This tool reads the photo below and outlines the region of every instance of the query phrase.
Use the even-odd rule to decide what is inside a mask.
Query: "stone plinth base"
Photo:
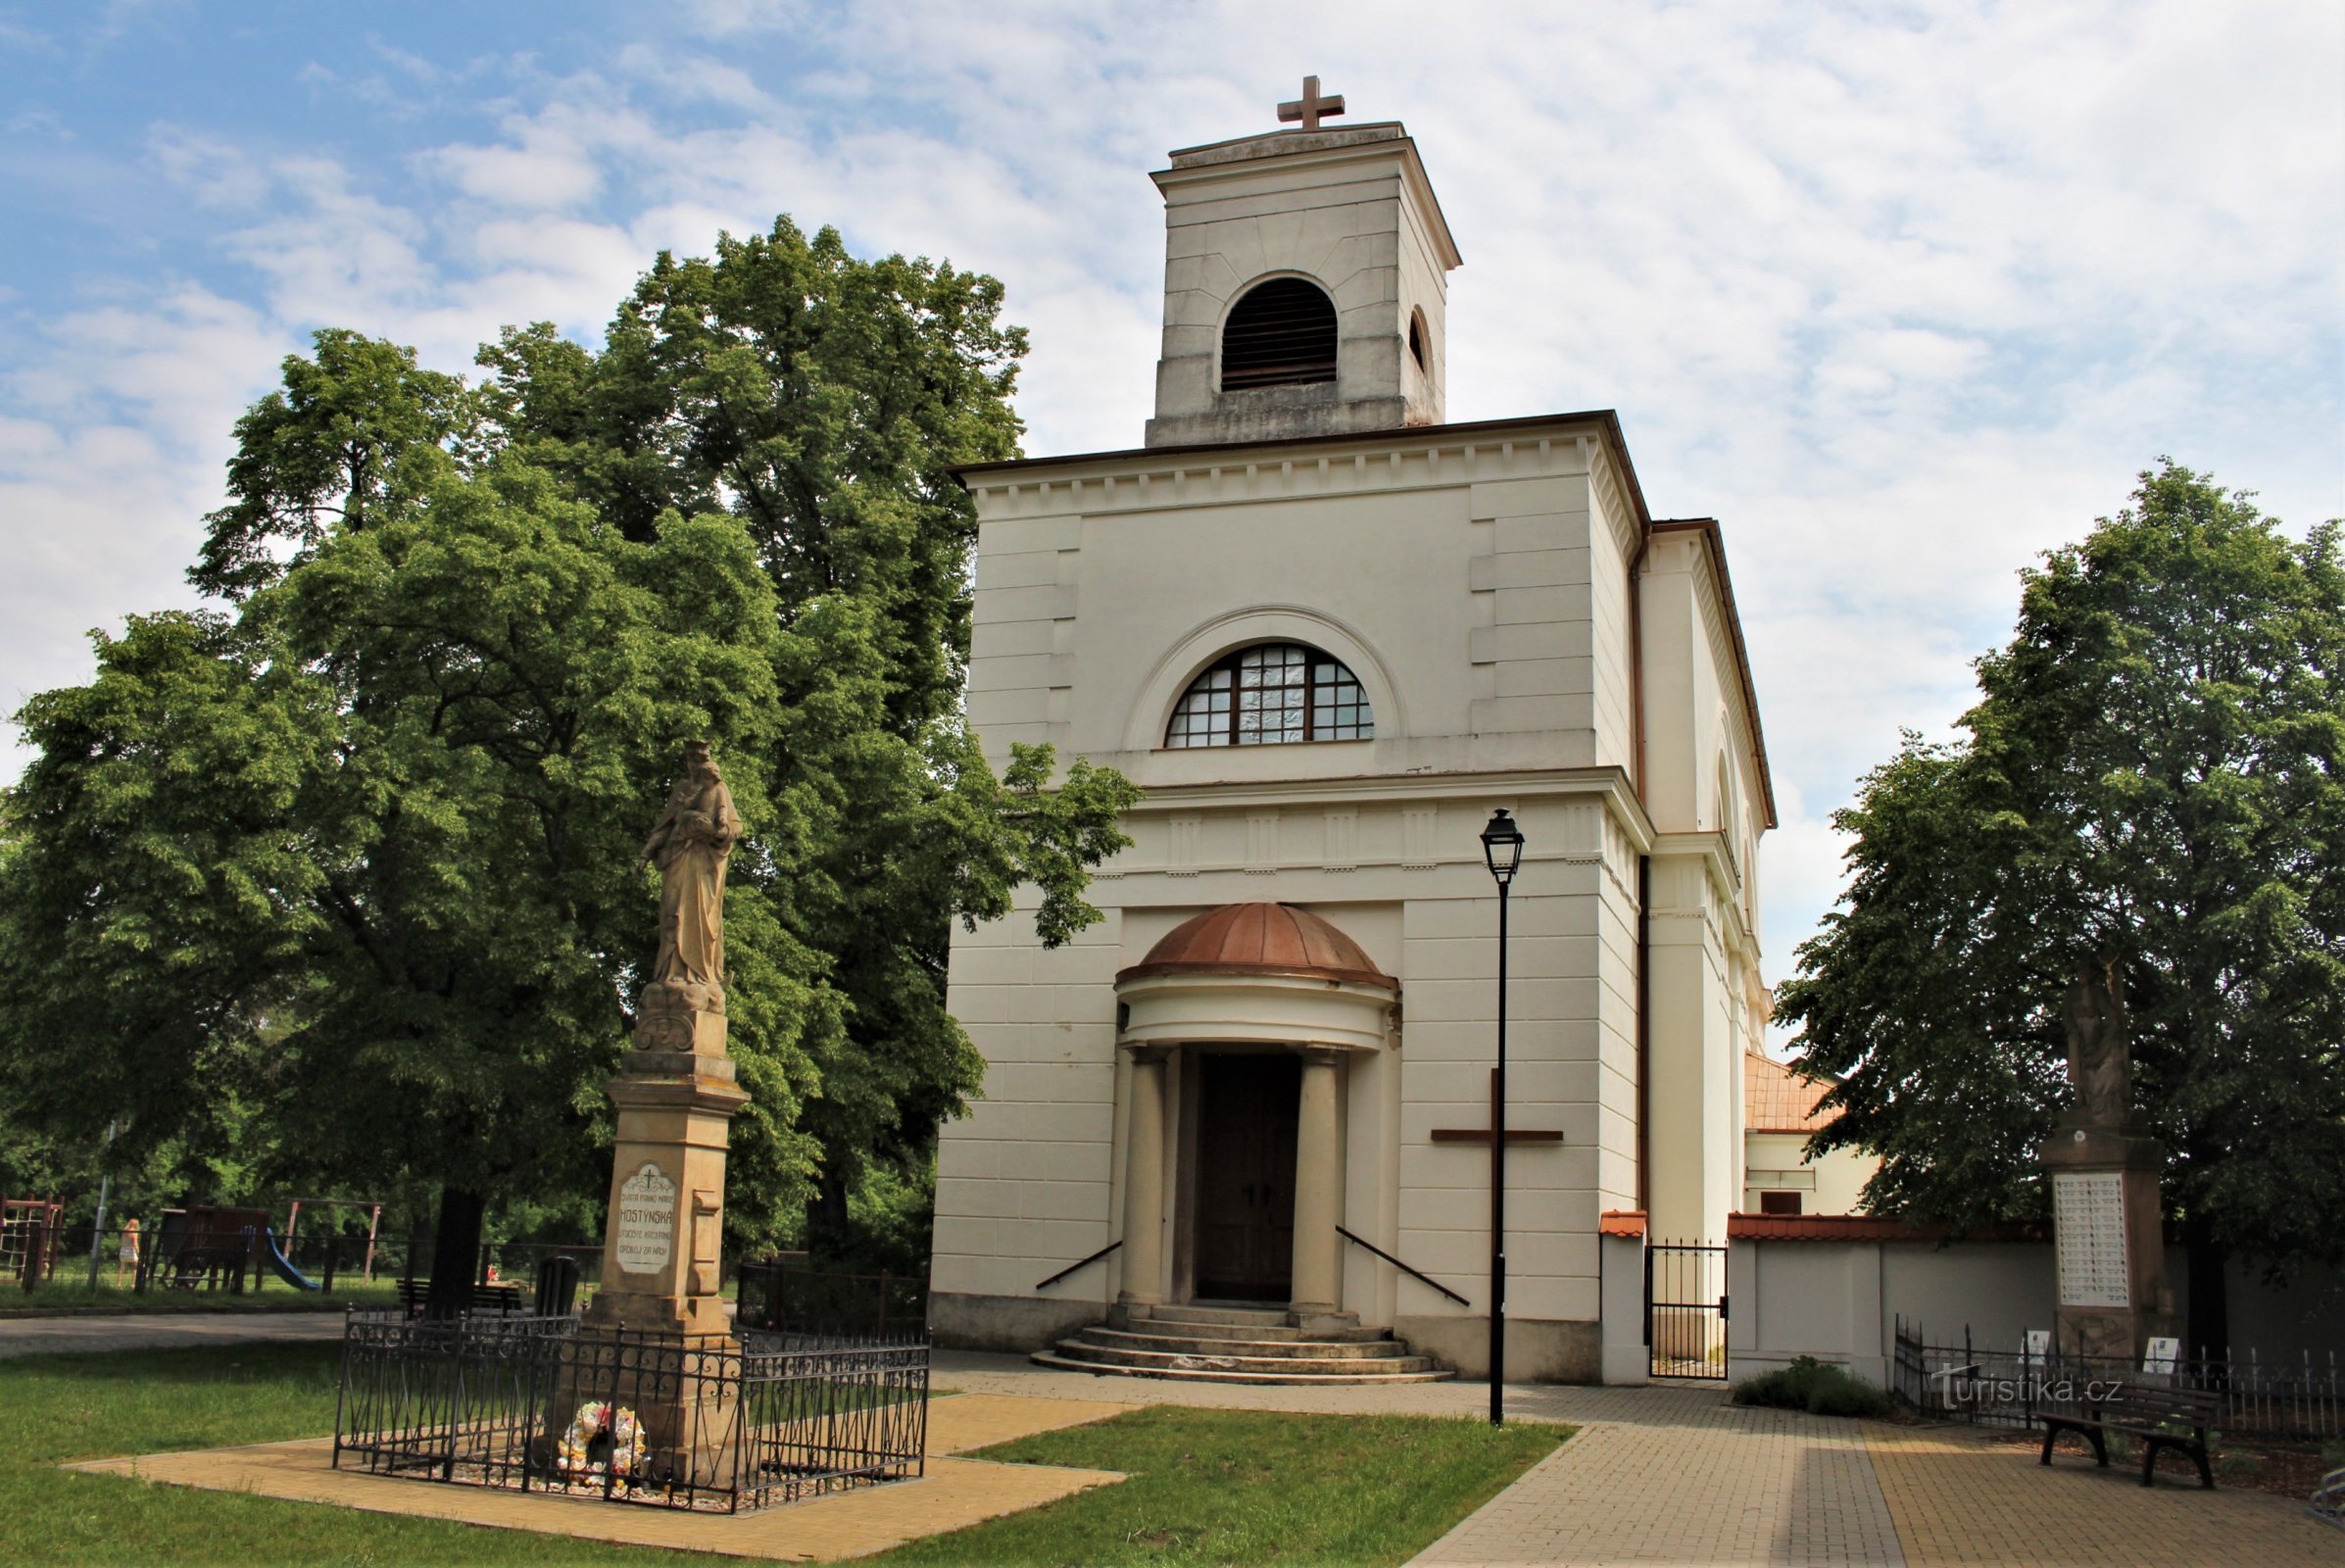
[[[690,1336],[613,1331],[587,1326],[568,1344],[541,1440],[544,1459],[553,1474],[563,1474],[555,1462],[563,1437],[584,1405],[606,1405],[634,1412],[649,1450],[626,1479],[631,1483],[726,1491],[734,1488],[740,1448],[742,1348],[730,1335]],[[609,1446],[590,1451],[588,1458],[610,1463]],[[567,1478],[582,1483],[596,1478],[573,1470]]]
[[[2160,1183],[2164,1164],[2163,1148],[2141,1123],[2095,1124],[2072,1113],[2041,1148],[2040,1154],[2053,1188],[2058,1274],[2053,1345],[2061,1354],[2138,1363],[2151,1338],[2178,1333],[2174,1294],[2166,1273]]]
[[[648,998],[636,1042],[608,1090],[616,1111],[616,1135],[600,1289],[587,1313],[588,1326],[682,1336],[724,1335],[731,1331],[719,1298],[724,1183],[730,1121],[750,1097],[737,1085],[734,1061],[723,1053],[727,1023],[721,1011],[679,1008],[663,991]]]

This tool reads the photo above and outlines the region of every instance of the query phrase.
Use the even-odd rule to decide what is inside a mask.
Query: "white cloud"
[[[66,679],[82,657],[58,632],[168,595],[163,569],[122,575],[122,551],[183,563],[190,520],[212,503],[227,426],[274,359],[327,321],[401,339],[454,370],[502,323],[542,318],[592,334],[659,247],[703,254],[717,229],[763,230],[777,211],[841,227],[858,248],[942,256],[1006,279],[1011,317],[1035,330],[1020,400],[1038,454],[1136,444],[1151,391],[1163,242],[1148,172],[1170,148],[1271,127],[1270,106],[1313,70],[1364,119],[1406,118],[1468,260],[1450,283],[1450,417],[1618,407],[1656,512],[1723,519],[1765,710],[1783,823],[1765,849],[1768,967],[1779,976],[1839,882],[1828,813],[1906,725],[1938,730],[1969,704],[1968,659],[2007,632],[2020,567],[2122,503],[2132,472],[2162,451],[2254,484],[2297,525],[2345,509],[2335,257],[2345,248],[2345,14],[2282,1],[1783,7],[1755,0],[1569,8],[1375,3],[1272,7],[1209,0],[1114,15],[1075,0],[993,9],[928,0],[880,7],[699,0],[680,28],[619,41],[566,78],[534,62],[430,59],[378,44],[370,67],[314,71],[312,87],[381,115],[415,145],[399,165],[239,146],[201,123],[155,129],[149,155],[214,218],[214,244],[252,279],[235,302],[145,278],[89,318],[88,344],[30,361],[10,383],[0,506],[38,505],[109,557],[101,567],[50,540],[9,546],[27,614],[11,668]]]

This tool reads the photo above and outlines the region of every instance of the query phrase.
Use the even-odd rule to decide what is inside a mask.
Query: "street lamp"
[[[1496,1066],[1492,1081],[1490,1343],[1490,1420],[1494,1427],[1503,1425],[1503,1353],[1505,1256],[1504,1252],[1506,1004],[1507,893],[1521,859],[1526,839],[1505,808],[1498,808],[1480,836],[1488,865],[1499,892]]]

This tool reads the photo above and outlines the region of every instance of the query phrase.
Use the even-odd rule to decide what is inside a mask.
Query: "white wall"
[[[1796,1191],[1802,1195],[1804,1214],[1842,1215],[1860,1212],[1861,1190],[1879,1166],[1879,1158],[1848,1148],[1835,1149],[1813,1160],[1805,1154],[1806,1133],[1745,1131],[1745,1183],[1740,1205],[1741,1212],[1760,1213],[1760,1194],[1769,1191]]]
[[[2050,1248],[2039,1244],[1981,1244],[1942,1250],[1930,1243],[1734,1241],[1729,1249],[1731,1374],[1739,1381],[1805,1354],[1841,1364],[1877,1385],[1888,1386],[1896,1319],[1922,1323],[1935,1342],[1958,1344],[1966,1321],[1979,1344],[2020,1348],[2025,1328],[2050,1328],[2052,1285]]]
[[[1737,1381],[1805,1354],[1845,1365],[1858,1374],[1886,1387],[1896,1321],[1901,1318],[1933,1345],[1971,1345],[1981,1350],[2017,1352],[2027,1330],[2051,1328],[2056,1289],[2054,1250],[2051,1243],[1815,1242],[1736,1240],[1730,1247],[1732,1374]],[[2272,1288],[2242,1264],[2229,1268],[2228,1297],[2235,1357],[2294,1363],[2309,1355],[2324,1366],[2329,1355],[2345,1358],[2345,1273],[2311,1269],[2288,1287]],[[2168,1248],[2168,1273],[2186,1311],[2187,1254],[2180,1247]]]

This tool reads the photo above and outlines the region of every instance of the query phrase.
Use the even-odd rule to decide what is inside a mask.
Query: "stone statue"
[[[648,992],[664,989],[695,1008],[721,1012],[723,977],[722,899],[728,858],[744,827],[706,741],[693,741],[686,746],[686,770],[671,789],[663,812],[645,845],[644,856],[662,875],[660,937]]]
[[[2128,1027],[2117,963],[2112,960],[2085,960],[2065,999],[2068,1071],[2082,1120],[2086,1125],[2115,1128],[2128,1121],[2132,1115]]]

